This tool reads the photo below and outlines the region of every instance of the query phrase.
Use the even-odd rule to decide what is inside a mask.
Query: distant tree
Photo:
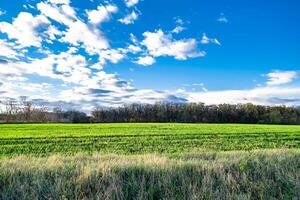
[[[85,114],[87,113],[76,111],[66,111],[68,112],[64,112],[63,115],[66,120],[67,118],[69,122],[74,123],[86,123],[90,122],[90,118]]]

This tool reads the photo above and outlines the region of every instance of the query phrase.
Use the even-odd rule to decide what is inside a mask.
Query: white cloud
[[[107,61],[109,61],[113,63],[117,63],[123,59],[126,56],[122,53],[123,49],[110,49],[108,50],[104,50],[100,51],[100,62],[103,66],[106,62]]]
[[[125,3],[127,7],[131,7],[135,5],[140,1],[138,0],[125,0]]]
[[[180,18],[176,17],[178,18],[174,18],[177,20],[175,22],[180,25],[183,25],[184,23],[184,21]]]
[[[61,36],[62,34],[63,33],[54,26],[50,25],[47,30],[46,33],[49,37],[51,41],[52,40],[56,40],[57,38],[57,36]]]
[[[136,62],[137,64],[145,66],[151,65],[155,63],[155,59],[153,57],[149,56],[144,56],[146,57],[139,57],[137,61]]]
[[[242,103],[240,104],[247,103],[251,103],[263,105],[300,105],[300,87],[259,87],[254,89],[244,90],[236,90],[214,91],[209,92],[189,93],[186,94],[187,99],[191,102],[202,102],[208,104],[218,104],[222,103],[235,104]]]
[[[21,76],[25,74],[33,74],[54,79],[58,79],[63,81],[72,83],[79,84],[83,81],[90,78],[89,77],[92,71],[88,68],[88,64],[85,58],[81,55],[74,55],[70,52],[61,52],[63,53],[49,55],[48,57],[40,59],[34,59],[30,62],[17,61],[15,62],[0,63],[0,75],[10,77],[17,76]]]
[[[70,2],[70,0],[48,0],[52,3],[57,4],[69,4]]]
[[[166,35],[160,28],[158,31],[154,32],[147,32],[143,33],[144,39],[141,44],[145,46],[149,52],[149,54],[155,57],[164,56],[173,56],[175,59],[180,60],[185,60],[188,58],[200,57],[205,56],[205,52],[197,50],[197,43],[196,39],[191,38],[189,39],[185,39],[177,40],[173,39],[172,35]]]
[[[268,77],[267,85],[279,85],[286,84],[291,82],[299,76],[299,72],[295,71],[275,71],[270,73],[269,72],[266,76]]]
[[[130,40],[135,44],[139,43],[138,42],[138,41],[135,35],[131,33],[130,34]]]
[[[0,39],[0,56],[3,56],[9,58],[16,58],[16,57],[18,54],[14,48],[13,47],[14,45],[10,43],[7,42],[7,41]]]
[[[300,86],[280,86],[283,84],[290,83],[300,74],[295,71],[277,71],[266,74],[269,79],[266,86],[258,86],[254,88],[250,89],[233,90],[213,91],[195,92],[186,92],[182,93],[189,102],[202,102],[208,104],[218,104],[222,103],[233,104],[239,104],[250,103],[262,105],[284,105],[291,106],[300,105]],[[199,85],[202,87],[205,85]]]
[[[50,5],[42,2],[38,4],[38,8],[41,12],[43,14],[51,19],[60,23],[67,26],[67,29],[64,31],[62,31],[63,35],[60,41],[65,42],[71,44],[75,46],[82,46],[85,48],[86,52],[92,55],[96,54],[100,55],[101,50],[109,48],[109,44],[107,40],[104,36],[101,31],[94,26],[90,26],[85,23],[77,17],[75,12],[73,8],[68,5],[63,5],[60,7],[54,5]],[[113,10],[110,7],[109,10]]]
[[[56,86],[53,85],[45,82],[40,81],[39,83],[31,83],[30,84],[29,79],[19,79],[21,80],[8,81],[7,80],[1,88],[5,91],[4,95],[0,97],[0,101],[2,100],[4,101],[8,99],[15,100],[26,97],[28,100],[31,99],[40,99],[40,102],[53,101],[55,101],[58,94],[56,90]],[[1,108],[1,104],[0,102],[0,106]]]
[[[40,36],[38,35],[37,28],[41,28],[42,25],[47,25],[50,23],[47,19],[47,18],[42,15],[38,15],[34,17],[31,13],[24,12],[20,12],[17,17],[13,20],[12,24],[5,22],[0,22],[0,32],[5,33],[7,34],[10,39],[16,39],[16,42],[22,46],[25,47],[35,46],[40,47],[41,45],[42,40]]]
[[[119,19],[119,23],[120,22],[127,25],[130,24],[134,24],[134,21],[138,19],[138,14],[134,11],[132,11],[132,12],[124,17],[125,18]]]
[[[185,28],[181,26],[176,26],[172,31],[172,33],[176,33],[177,34],[183,31]]]
[[[101,23],[109,20],[111,16],[112,13],[116,13],[118,10],[119,9],[115,6],[111,5],[106,5],[108,6],[99,6],[98,5],[97,10],[91,10],[87,11],[88,18],[90,22],[97,25]]]
[[[202,45],[203,44],[207,44],[211,43],[219,45],[221,45],[221,43],[215,38],[208,38],[204,32],[201,40]]]
[[[87,53],[92,54],[99,54],[100,49],[107,49],[109,46],[108,42],[106,39],[98,29],[91,27],[90,27],[83,22],[79,20],[77,20],[69,25],[68,29],[64,32],[63,31],[64,35],[61,40],[61,41],[69,43],[76,46],[80,46],[82,43]]]
[[[224,23],[228,23],[228,19],[225,17],[221,17],[217,20],[220,22]]]
[[[142,50],[139,46],[129,45],[127,48],[128,52],[130,52],[134,54],[142,51]]]
[[[51,19],[59,23],[63,24],[67,26],[71,24],[73,21],[77,19],[76,16],[70,16],[71,11],[70,11],[71,7],[70,7],[67,9],[66,8],[63,10],[61,6],[59,7],[55,5],[51,5],[44,2],[41,2],[37,4],[37,8],[42,14]],[[70,12],[68,13],[69,14],[65,13],[65,10],[68,10]],[[68,6],[69,5],[65,5],[64,7]],[[72,13],[74,12],[76,11],[72,11]]]
[[[225,24],[229,22],[229,21],[225,15],[223,14],[225,13],[221,13],[218,19],[217,20],[218,22],[223,23]]]

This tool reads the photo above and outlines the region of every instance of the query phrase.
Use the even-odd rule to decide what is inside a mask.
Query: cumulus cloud
[[[46,3],[42,2],[37,5],[37,7],[41,13],[51,19],[68,27],[66,30],[62,32],[62,36],[61,41],[71,44],[75,46],[79,46],[83,45],[83,46],[88,53],[92,55],[96,54],[100,55],[101,49],[105,49],[109,48],[109,43],[100,30],[93,26],[89,26],[75,15],[75,10],[71,6],[67,5],[58,6],[54,5],[50,5]],[[110,7],[109,10],[113,10]],[[98,21],[93,21],[96,22]]]
[[[63,53],[49,55],[48,57],[40,59],[34,59],[30,62],[19,61],[13,62],[0,63],[0,75],[9,76],[21,76],[27,74],[35,74],[40,76],[52,78],[61,80],[65,82],[70,82],[78,84],[84,80],[88,79],[91,72],[87,65],[88,65],[86,59],[81,55],[74,55],[69,52],[61,52]]]
[[[68,5],[60,5],[62,6],[52,5],[50,4],[45,2],[41,2],[37,4],[37,9],[45,16],[59,23],[63,24],[67,26],[70,25],[73,21],[77,19],[77,18],[74,13],[76,12]],[[72,13],[74,14],[71,14]]]
[[[125,3],[127,7],[131,7],[135,5],[140,1],[138,0],[125,0]]]
[[[38,35],[37,28],[39,28],[43,25],[46,25],[50,23],[48,19],[44,16],[43,15],[39,15],[34,17],[31,13],[25,12],[20,12],[16,18],[15,18],[11,24],[6,22],[0,22],[0,32],[5,33],[7,34],[8,38],[12,39],[16,39],[17,43],[24,47],[37,46],[37,47],[41,46],[41,44],[42,38]]]
[[[0,56],[3,56],[7,58],[16,58],[16,57],[18,54],[16,50],[14,49],[13,44],[9,43],[5,40],[0,39]]]
[[[130,45],[127,47],[127,51],[131,53],[135,54],[142,51],[141,47],[133,45]]]
[[[69,25],[68,29],[64,32],[63,31],[64,36],[62,37],[61,41],[69,43],[75,46],[79,46],[82,45],[84,46],[86,51],[90,54],[99,54],[100,50],[109,48],[109,45],[107,40],[103,35],[98,29],[92,27],[88,27],[85,23],[79,20],[77,20]]]
[[[52,41],[57,39],[57,36],[61,36],[62,34],[63,33],[54,26],[50,25],[46,31],[45,33],[49,36],[50,40]]]
[[[110,19],[112,13],[116,13],[118,10],[118,8],[116,6],[112,5],[108,5],[106,6],[98,6],[96,10],[88,10],[87,12],[88,18],[90,22],[97,25]]]
[[[125,50],[120,48],[121,49],[112,49],[104,50],[100,51],[100,59],[99,57],[100,62],[102,65],[106,64],[106,61],[110,61],[112,63],[117,63],[122,60],[125,56],[123,52]],[[125,51],[126,53],[126,50]]]
[[[145,46],[149,52],[149,54],[155,57],[164,56],[171,56],[178,60],[185,60],[188,58],[201,57],[205,56],[205,52],[197,50],[197,43],[196,39],[191,38],[189,39],[183,39],[177,40],[173,39],[172,35],[168,35],[164,33],[160,28],[159,30],[158,30],[154,32],[147,32],[143,33],[144,39],[141,44]]]
[[[299,76],[299,72],[297,71],[276,71],[266,74],[266,75],[268,78],[267,85],[279,85],[286,84],[291,82]]]
[[[137,61],[136,62],[137,64],[145,66],[151,65],[155,63],[155,59],[153,57],[149,56],[144,56],[146,57],[139,57]]]
[[[130,24],[134,24],[134,21],[138,19],[138,14],[134,11],[132,11],[132,12],[124,17],[125,18],[119,19],[119,23],[120,22],[127,25]]]

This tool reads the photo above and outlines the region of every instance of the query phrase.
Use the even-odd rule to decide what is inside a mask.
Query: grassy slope
[[[247,152],[224,152],[179,154],[174,157],[169,157],[157,155],[124,156],[116,155],[104,155],[96,154],[87,156],[83,154],[74,156],[54,156],[37,158],[33,157],[0,158],[0,199],[300,199],[300,150],[261,150]]]
[[[132,154],[155,153],[177,153],[200,150],[246,150],[266,148],[300,148],[300,126],[260,125],[215,124],[173,124],[141,123],[139,124],[52,124],[0,125],[0,157],[10,157],[20,155],[33,155],[42,156],[61,153],[66,154],[73,154],[79,152],[92,152],[113,153]]]

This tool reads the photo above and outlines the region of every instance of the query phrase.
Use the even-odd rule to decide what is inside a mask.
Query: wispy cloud
[[[131,7],[137,4],[138,4],[139,0],[125,0],[125,3],[127,7]]]
[[[225,24],[229,22],[228,18],[223,14],[225,13],[221,13],[218,19],[216,20],[221,23],[225,23]]]
[[[297,71],[276,71],[266,74],[266,75],[268,78],[267,85],[279,85],[286,84],[291,82],[299,76],[299,72]]]
[[[138,19],[138,14],[134,11],[132,11],[132,12],[124,17],[125,18],[119,19],[119,23],[120,22],[127,25],[130,24],[134,24],[134,21]]]
[[[183,31],[185,28],[181,26],[176,26],[172,31],[172,33],[176,33],[177,34]]]
[[[215,38],[211,38],[207,37],[208,36],[204,33],[203,33],[201,41],[202,44],[207,44],[211,43],[219,45],[221,45],[221,44],[218,39]]]

